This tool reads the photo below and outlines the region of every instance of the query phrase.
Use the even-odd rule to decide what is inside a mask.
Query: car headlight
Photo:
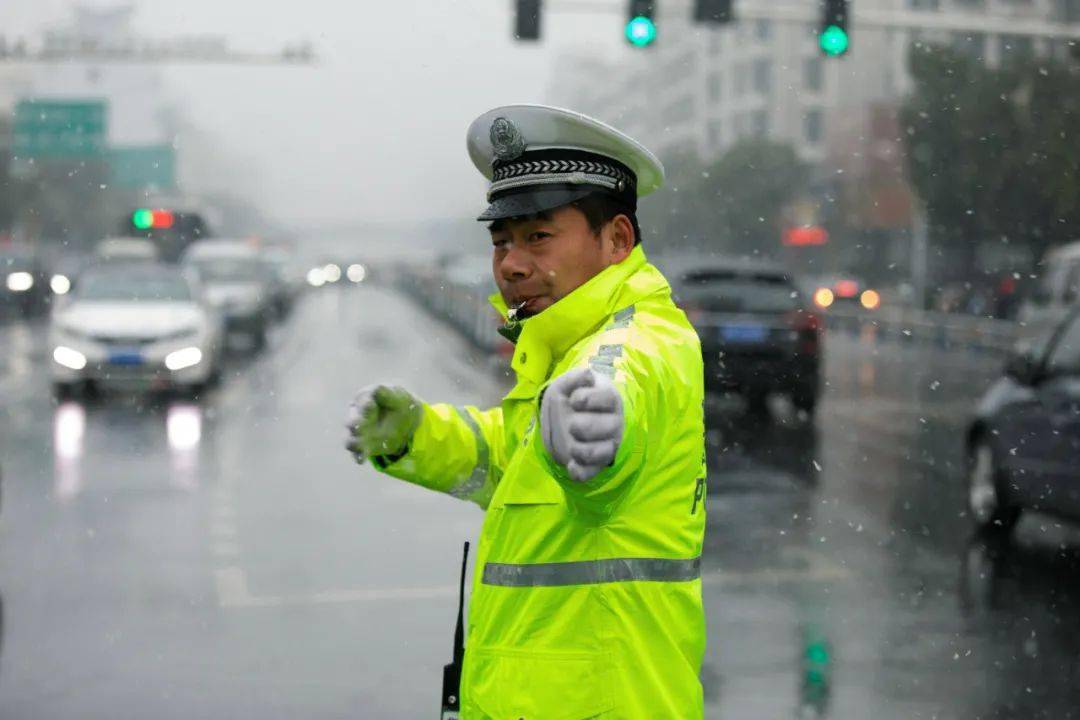
[[[87,359],[85,355],[71,348],[64,346],[58,346],[54,349],[53,356],[54,360],[60,365],[73,370],[81,370],[87,365]]]
[[[366,278],[366,268],[362,265],[357,263],[351,265],[347,268],[346,275],[349,280],[354,283],[360,283]]]
[[[71,290],[71,281],[66,275],[60,274],[54,274],[50,281],[50,287],[54,294],[59,295],[65,295]]]
[[[34,278],[31,273],[23,271],[8,273],[6,280],[6,285],[9,291],[17,293],[29,291],[34,286]]]
[[[165,359],[165,365],[168,370],[173,371],[179,371],[199,364],[203,359],[202,351],[196,347],[185,347],[185,348],[175,351],[167,355]]]

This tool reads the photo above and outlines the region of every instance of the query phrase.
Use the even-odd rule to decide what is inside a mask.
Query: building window
[[[710,103],[716,104],[721,101],[723,93],[723,78],[720,71],[714,71],[708,76],[707,85],[708,96]]]
[[[823,115],[821,109],[811,109],[806,112],[804,116],[804,137],[809,144],[817,144],[821,142],[823,133]]]
[[[805,88],[812,91],[821,91],[823,88],[823,66],[820,58],[815,56],[806,59],[804,62],[803,72],[804,76],[803,80]]]
[[[717,56],[721,54],[723,46],[722,38],[725,31],[725,28],[714,28],[709,33],[709,40],[708,42],[709,54],[713,56]]]
[[[745,65],[740,64],[735,66],[735,76],[734,80],[735,84],[735,98],[741,98],[746,94],[747,84],[746,69]]]
[[[767,20],[758,20],[755,24],[755,36],[758,41],[767,41],[771,38],[772,30],[771,22]]]
[[[719,119],[709,120],[708,127],[708,139],[710,146],[714,149],[721,147],[723,143],[723,137],[722,133],[723,127],[722,123]]]
[[[674,126],[682,125],[691,121],[694,113],[694,108],[693,97],[685,96],[674,101],[666,107],[663,116],[664,121],[667,125]]]
[[[953,48],[958,51],[966,54],[973,58],[981,60],[985,57],[985,35],[981,33],[975,33],[959,32],[953,34],[952,39]]]
[[[747,125],[748,117],[746,113],[738,113],[735,117],[735,133],[736,139],[743,139],[747,134]]]
[[[1034,54],[1034,44],[1031,37],[1025,36],[1004,35],[999,38],[1001,58],[1003,62],[1018,60],[1029,58]]]
[[[1060,22],[1071,23],[1080,22],[1080,0],[1059,0],[1058,13],[1058,18]]]
[[[752,121],[752,131],[755,137],[763,137],[768,135],[769,130],[768,115],[766,111],[761,110],[753,112]]]
[[[756,92],[763,95],[767,95],[770,91],[771,85],[771,65],[769,60],[765,59],[760,59],[753,62],[753,85]]]

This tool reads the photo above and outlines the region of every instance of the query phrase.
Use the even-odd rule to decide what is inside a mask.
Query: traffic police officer
[[[472,162],[489,181],[488,207],[478,219],[490,223],[494,276],[500,292],[491,301],[508,321],[503,331],[516,345],[512,361],[517,383],[498,407],[487,409],[422,403],[403,388],[378,385],[363,388],[351,406],[347,420],[349,450],[386,474],[475,503],[486,510],[472,591],[461,693],[462,719],[694,718],[703,716],[699,671],[705,644],[699,563],[704,531],[703,367],[699,341],[661,273],[646,260],[635,215],[637,198],[660,187],[664,168],[646,148],[615,129],[580,114],[545,106],[513,105],[488,111],[471,124],[466,141]]]

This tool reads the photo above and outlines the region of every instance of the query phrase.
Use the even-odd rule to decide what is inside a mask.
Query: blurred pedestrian
[[[699,674],[705,644],[700,574],[705,490],[702,357],[698,338],[682,312],[673,304],[668,282],[646,259],[636,216],[637,198],[660,187],[664,169],[648,150],[615,129],[580,114],[538,105],[500,107],[479,117],[468,129],[468,150],[475,165],[490,181],[489,206],[478,219],[489,223],[498,293],[491,300],[508,321],[501,331],[516,344],[512,365],[518,381],[499,407],[486,409],[423,403],[404,388],[373,384],[360,391],[347,414],[348,450],[387,474],[473,502],[487,511],[481,533],[460,692],[462,718],[589,718],[701,718],[704,710]]]

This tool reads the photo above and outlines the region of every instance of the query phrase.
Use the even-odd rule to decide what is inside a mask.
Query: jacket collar
[[[668,284],[658,270],[648,264],[643,248],[639,244],[624,261],[608,267],[542,312],[521,322],[512,365],[520,380],[525,379],[538,386],[546,380],[551,367],[576,343],[596,330],[605,319],[642,298],[660,291],[669,291]],[[497,292],[489,299],[505,320],[509,308]]]

